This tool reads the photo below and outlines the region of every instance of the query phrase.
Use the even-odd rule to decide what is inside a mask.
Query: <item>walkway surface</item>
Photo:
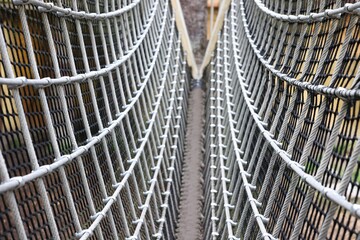
[[[204,99],[204,93],[201,88],[197,88],[190,92],[189,107],[187,119],[186,142],[183,171],[182,182],[182,187],[180,205],[180,210],[178,226],[177,239],[182,240],[191,240],[202,239],[201,222],[202,196],[203,195],[202,188],[202,175],[201,171],[203,159],[201,146],[203,145],[202,138],[203,129]]]

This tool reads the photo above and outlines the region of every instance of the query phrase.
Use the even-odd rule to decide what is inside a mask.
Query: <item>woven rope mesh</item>
[[[179,183],[182,160],[186,105],[189,81],[184,56],[170,3],[165,0],[133,1],[124,0],[96,1],[66,1],[46,2],[36,1],[0,1],[0,165],[0,239],[88,239],[128,239],[162,237],[169,239],[174,237],[180,187]]]
[[[231,1],[207,74],[209,81],[207,99],[206,153],[204,225],[204,239],[358,239],[360,228],[359,194],[360,174],[360,111],[359,30],[358,3],[353,4],[346,1],[263,1],[259,0],[247,1]]]

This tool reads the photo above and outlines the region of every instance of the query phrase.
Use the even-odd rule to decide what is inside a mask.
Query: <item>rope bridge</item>
[[[2,0],[0,7],[0,239],[175,239],[181,208],[184,154],[186,150],[186,120],[191,81],[190,68],[195,79],[204,73],[203,79],[206,83],[206,110],[204,135],[204,151],[202,216],[201,235],[206,239],[360,239],[360,67],[360,28],[359,15],[360,3],[337,0],[316,1],[224,0],[200,71],[194,64],[186,29],[181,27],[181,9],[176,8],[178,1],[158,0],[94,0],[82,1]]]

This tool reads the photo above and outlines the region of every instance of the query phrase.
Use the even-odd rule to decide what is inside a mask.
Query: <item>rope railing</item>
[[[359,71],[357,50],[359,21],[356,15],[357,3],[343,3],[339,1],[294,1],[254,1],[231,1],[230,7],[225,14],[224,23],[218,37],[211,63],[207,71],[208,85],[206,143],[204,184],[206,200],[205,204],[204,239],[300,239],[357,239],[359,235],[359,142]]]
[[[145,25],[145,29],[141,30],[142,34],[140,36],[137,42],[129,49],[125,51],[126,55],[122,56],[122,58],[117,60],[113,63],[109,64],[101,69],[93,71],[89,71],[88,73],[78,74],[74,76],[64,76],[57,78],[52,79],[48,77],[41,79],[29,79],[23,76],[16,78],[0,78],[0,83],[6,84],[14,87],[19,86],[31,85],[38,86],[49,86],[53,84],[68,84],[74,82],[79,82],[98,77],[103,76],[108,74],[129,59],[135,53],[145,37],[146,37],[154,19],[158,2],[155,2],[154,6],[150,10],[150,16],[147,22],[149,23]]]
[[[57,168],[81,155],[101,140],[105,135],[109,134],[112,129],[120,122],[136,103],[145,87],[151,73],[151,68],[144,78],[145,78],[145,82],[141,83],[140,89],[134,90],[135,96],[129,100],[131,102],[123,106],[124,110],[120,113],[118,113],[118,118],[110,124],[107,128],[100,130],[98,136],[93,136],[87,139],[87,144],[83,146],[78,147],[78,149],[73,151],[71,154],[62,156],[50,165],[43,165],[42,168],[34,172],[34,171],[29,174],[25,175],[20,178],[11,179],[6,183],[1,185],[0,189],[0,193],[5,191],[12,190],[16,187],[25,184],[25,183],[33,180],[57,169]],[[155,61],[153,61],[151,67],[153,68]],[[158,43],[158,51],[160,45]],[[165,27],[163,23],[163,29]]]
[[[261,10],[262,11],[268,15],[278,20],[284,21],[295,22],[308,22],[321,21],[327,18],[338,18],[342,16],[340,15],[346,13],[351,14],[355,14],[359,15],[360,13],[359,9],[360,7],[360,3],[346,3],[343,7],[339,7],[335,9],[327,9],[322,12],[312,12],[307,15],[290,15],[278,13],[270,9],[260,0],[253,0],[256,4]],[[287,9],[291,10],[291,6]],[[293,3],[288,3],[291,4]]]
[[[124,13],[129,11],[136,7],[140,0],[131,1],[130,3],[126,3],[126,5],[122,6],[118,9],[110,12],[102,13],[94,13],[82,11],[73,10],[70,8],[64,8],[60,2],[52,3],[54,2],[46,2],[38,0],[15,0],[12,2],[16,5],[23,6],[29,4],[37,7],[40,12],[49,12],[54,13],[62,17],[71,17],[76,19],[99,20],[103,20],[111,18],[118,17]]]

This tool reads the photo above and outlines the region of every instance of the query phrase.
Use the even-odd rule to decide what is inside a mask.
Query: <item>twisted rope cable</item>
[[[281,21],[301,23],[309,23],[317,21],[323,21],[324,19],[335,18],[340,18],[341,14],[347,13],[356,15],[360,15],[360,2],[352,3],[346,3],[343,7],[339,7],[335,9],[327,9],[321,12],[317,13],[313,12],[306,15],[291,15],[278,13],[270,9],[260,0],[253,0],[258,8],[264,13],[271,17]]]
[[[148,127],[145,131],[145,135],[142,139],[141,144],[137,150],[135,157],[131,160],[131,164],[129,168],[123,173],[123,179],[118,183],[116,188],[114,192],[107,202],[105,206],[94,220],[90,227],[84,231],[82,236],[81,236],[80,240],[90,237],[95,228],[99,225],[101,220],[106,216],[106,212],[108,211],[115,200],[114,200],[120,193],[125,184],[132,173],[135,167],[138,162],[140,157],[149,137],[152,128],[154,124],[154,120],[157,115],[157,113],[161,99],[163,95],[162,92],[164,88],[165,81],[164,80],[161,87],[160,85],[160,92],[157,100],[155,103],[155,107],[153,111],[153,114]],[[165,26],[165,21],[161,22],[161,30],[159,38],[161,40],[164,32]],[[159,52],[159,49],[161,45],[161,42],[158,42],[156,52],[155,50],[154,63]],[[163,11],[163,18],[166,19],[167,16],[168,4],[166,4],[165,11]],[[155,66],[153,64],[148,72],[148,77],[151,73],[151,69]],[[145,83],[146,83],[149,78],[145,79]],[[137,239],[132,237],[131,237],[128,239]],[[141,223],[141,217],[139,221]]]
[[[125,55],[110,64],[99,70],[93,71],[89,71],[86,73],[81,74],[77,74],[73,76],[63,76],[59,78],[49,78],[51,77],[30,79],[25,77],[20,77],[0,78],[0,84],[5,84],[10,86],[14,88],[16,87],[31,86],[46,87],[50,86],[54,84],[68,84],[76,82],[82,82],[89,79],[94,79],[98,77],[106,75],[110,72],[122,65],[125,61],[129,60],[137,50],[147,35],[151,26],[152,26],[155,18],[157,8],[159,4],[159,0],[155,0],[154,6],[150,9],[150,15],[147,21],[148,23],[144,27],[146,28],[141,30],[142,34],[133,46],[127,51]]]
[[[71,17],[75,19],[98,20],[100,21],[108,19],[117,17],[135,8],[141,1],[139,0],[134,0],[129,4],[118,9],[110,12],[102,13],[97,12],[95,13],[91,13],[83,11],[72,10],[71,8],[65,8],[61,6],[61,3],[57,5],[52,2],[44,2],[40,0],[13,0],[13,4],[20,6],[24,6],[29,4],[37,7],[39,12],[46,12],[44,13],[50,12],[55,14],[61,17]]]
[[[278,70],[265,59],[260,53],[260,51],[255,44],[249,29],[248,27],[246,15],[244,11],[244,3],[240,1],[241,6],[240,9],[242,13],[242,22],[245,23],[244,26],[245,34],[251,46],[259,61],[263,64],[266,69],[279,78],[284,81],[291,85],[293,85],[301,89],[303,89],[313,93],[324,95],[332,96],[336,96],[345,99],[360,99],[360,89],[353,89],[337,88],[329,87],[322,85],[315,85],[308,82],[303,82],[296,79],[290,77],[286,74],[282,73]]]
[[[339,205],[350,212],[352,214],[359,217],[359,208],[358,206],[341,197],[342,194],[321,184],[318,179],[305,172],[303,167],[304,161],[300,161],[300,164],[292,160],[290,155],[283,150],[280,143],[284,136],[286,128],[286,124],[280,124],[281,127],[279,135],[275,141],[273,134],[277,125],[276,123],[279,122],[281,112],[276,112],[272,121],[272,125],[270,130],[266,130],[266,123],[270,116],[269,108],[266,108],[265,118],[261,121],[259,116],[256,112],[257,108],[253,104],[253,100],[248,97],[250,95],[255,96],[248,88],[254,88],[253,82],[243,79],[242,74],[246,74],[246,71],[251,72],[253,69],[244,70],[240,62],[242,59],[236,55],[240,51],[238,46],[247,46],[240,42],[240,38],[233,36],[233,53],[235,54],[234,59],[237,64],[237,72],[239,76],[238,79],[243,82],[244,89],[243,92],[244,97],[247,104],[251,114],[250,115],[254,119],[256,124],[265,140],[274,151],[275,155],[273,154],[270,161],[270,165],[265,176],[268,180],[274,166],[274,162],[277,156],[282,160],[278,174],[275,181],[274,186],[277,189],[280,183],[280,180],[286,166],[292,170],[296,176],[298,176],[308,185],[331,201],[335,205]],[[255,56],[258,56],[259,62],[263,64],[269,72],[276,76],[283,75],[277,70],[277,74],[274,74],[274,69],[269,69],[259,56],[260,53],[251,37],[244,11],[244,3],[240,2],[240,11],[243,19],[238,23],[242,23],[245,34],[250,43],[249,46],[255,52]],[[282,121],[287,121],[290,117],[295,105],[296,98],[295,96],[298,95],[298,88],[295,88],[294,97],[290,97],[290,103],[289,107],[285,113],[285,119]],[[308,97],[305,104],[298,124],[295,131],[300,131],[300,126],[305,118],[305,114],[309,107],[309,99]],[[242,128],[239,136],[246,136],[252,139],[252,133],[248,130],[251,128]],[[269,215],[269,205],[270,207],[275,199],[276,194],[274,192],[269,200],[270,204],[266,206],[265,215]],[[278,108],[281,109],[285,104],[286,99],[285,96],[288,90],[286,88],[280,101]],[[313,128],[316,129],[318,124],[320,124],[322,113],[325,109],[323,105],[318,113],[319,117],[316,122]],[[310,83],[304,83],[296,80],[295,84],[290,84],[295,86],[306,85],[310,86],[309,88],[299,88],[308,90],[312,88]],[[267,187],[266,183],[261,190],[259,199],[263,199]],[[328,39],[332,39],[337,25],[336,25],[331,28]],[[245,239],[249,237],[251,228],[252,218],[250,224],[247,228],[245,234]],[[222,35],[226,40],[227,21],[225,18],[225,22]],[[337,75],[340,70],[339,64],[335,69],[335,72],[331,79],[336,79]],[[289,153],[293,150],[295,142],[293,139],[288,149]],[[242,29],[236,29],[237,24],[232,24],[232,34]],[[307,141],[309,146],[315,141],[313,140],[314,134],[310,134],[311,138]],[[323,67],[325,57],[321,56],[320,69]],[[257,178],[257,173],[259,170],[259,165],[255,170],[253,180]],[[318,91],[310,91],[316,94],[325,94],[322,90]],[[349,38],[345,38],[343,48],[345,49]],[[236,12],[232,12],[232,19],[236,20]],[[330,96],[339,96],[338,94],[330,93],[324,95]],[[351,101],[357,99],[357,98],[346,98],[343,100]],[[329,44],[325,44],[325,52],[330,48]],[[344,53],[342,50],[339,59],[340,63]],[[337,131],[333,128],[333,136],[337,136]],[[241,111],[235,114],[244,115],[243,110],[238,110]],[[260,154],[259,159],[263,159],[264,151]],[[352,31],[352,24],[349,25],[348,32]],[[241,219],[240,224],[245,221],[244,214]],[[224,68],[226,68],[226,57],[220,61],[225,61]],[[243,210],[245,213],[248,205],[247,202]],[[338,124],[341,123],[343,118],[338,118]],[[230,183],[230,186],[234,186],[239,183]],[[225,45],[223,52],[227,52],[227,48]],[[352,88],[356,89],[356,80]],[[273,97],[270,102],[275,102],[275,98]],[[311,46],[315,46],[315,42],[313,40]],[[225,120],[231,122],[226,115]],[[348,109],[345,104],[342,109]],[[242,143],[242,147],[246,147],[246,144]],[[309,148],[305,148],[305,152],[309,151]],[[244,159],[248,159],[248,152]],[[226,70],[224,70],[224,75],[227,75]],[[284,81],[289,83],[286,79],[282,78]],[[307,61],[307,67],[309,67],[309,62]],[[304,153],[303,158],[308,154]],[[245,114],[244,119],[248,118]],[[248,47],[244,47],[244,49],[249,49]],[[349,90],[343,89],[344,92]],[[224,46],[226,43],[225,39],[224,41]],[[307,209],[306,205],[303,209]],[[226,216],[225,212],[222,216]],[[259,148],[256,145],[255,149]],[[321,163],[326,165],[326,162]],[[319,70],[317,75],[321,72]],[[250,165],[248,169],[252,168]],[[222,239],[224,236],[222,232],[222,234]],[[245,66],[249,67],[249,64]],[[328,149],[332,149],[330,146]],[[230,187],[232,190],[234,187]],[[241,195],[239,199],[242,199]],[[285,206],[283,209],[287,209]],[[297,224],[300,226],[303,224]],[[275,230],[275,236],[277,234]],[[295,233],[294,236],[298,236]],[[294,65],[295,62],[291,63]],[[325,42],[331,41],[329,40]],[[239,229],[241,229],[240,225]]]
[[[163,230],[165,222],[164,220],[167,214],[169,214],[169,203],[171,195],[170,194],[171,189],[174,188],[173,184],[174,180],[173,180],[175,172],[176,157],[178,145],[179,134],[179,132],[182,116],[185,112],[183,107],[180,107],[183,105],[184,95],[185,80],[183,79],[185,71],[182,71],[182,77],[179,81],[181,84],[178,90],[180,93],[179,97],[175,98],[175,93],[171,101],[171,105],[173,102],[177,111],[175,118],[177,119],[175,126],[176,130],[172,137],[174,140],[172,147],[173,148],[171,156],[169,158],[171,161],[171,165],[167,169],[169,173],[168,181],[166,189],[162,194],[166,196],[163,205],[164,205],[161,216],[158,220],[160,223],[157,233],[152,236],[157,237],[157,239],[161,239],[163,236]],[[184,60],[181,64],[185,66],[186,62]],[[177,105],[175,99],[180,100]],[[178,107],[175,106],[178,105]]]
[[[215,171],[217,167],[214,160],[216,156],[215,151],[216,146],[215,143],[215,126],[216,126],[214,122],[216,118],[216,109],[213,103],[216,99],[214,95],[216,87],[215,72],[215,63],[212,59],[210,66],[211,65],[210,87],[209,90],[208,105],[210,105],[210,109],[207,117],[208,119],[208,130],[206,131],[208,134],[207,140],[207,144],[210,149],[208,152],[210,154],[205,158],[210,158],[210,162],[207,174],[205,175],[205,179],[209,179],[206,183],[210,182],[210,186],[207,186],[204,188],[209,189],[205,195],[210,209],[205,214],[206,220],[209,219],[211,227],[207,229],[209,230],[203,235],[208,238],[216,239],[219,234],[217,230],[217,223],[218,219],[216,216],[216,208],[218,205],[216,202],[216,195],[217,191],[215,188],[216,182]]]
[[[155,157],[158,161],[156,165],[152,169],[154,173],[150,180],[151,184],[147,191],[145,203],[142,206],[142,212],[140,218],[136,220],[138,222],[134,233],[129,239],[136,239],[139,233],[145,218],[146,213],[149,207],[150,202],[154,192],[155,185],[158,181],[157,178],[159,174],[164,156],[165,145],[168,140],[168,135],[171,117],[173,112],[173,108],[174,98],[177,80],[175,78],[172,82],[173,88],[169,91],[172,93],[172,97],[170,99],[170,106],[166,109],[169,111],[166,123],[163,127],[165,131],[162,136],[163,138],[162,143],[157,147],[160,149],[160,153]],[[160,106],[161,97],[164,95],[164,87],[161,87],[160,91],[158,95],[159,97],[155,107],[153,111],[153,116],[156,116]],[[166,81],[167,67],[169,66],[170,52],[168,53],[167,60],[165,63],[166,69],[164,72],[163,78],[161,80],[164,84]],[[172,21],[172,24],[170,36],[171,36],[170,41],[172,44],[172,38],[174,34],[174,24]],[[176,50],[177,54],[177,58],[179,59],[180,53],[179,42],[176,44],[178,45]],[[178,68],[179,61],[172,67]],[[155,117],[149,121],[155,122]],[[176,69],[175,71],[176,75],[177,73]],[[164,204],[163,208],[166,208]]]
[[[64,9],[60,0],[53,3],[31,0],[10,2],[0,12],[11,18],[19,17],[19,33],[15,22],[5,22],[0,29],[0,42],[1,94],[5,87],[5,96],[1,95],[1,105],[9,93],[19,129],[6,129],[6,134],[17,135],[26,144],[21,150],[26,166],[14,166],[8,154],[14,151],[5,146],[4,165],[0,161],[1,169],[9,176],[1,181],[0,192],[5,198],[5,205],[13,216],[1,237],[9,230],[20,236],[32,235],[41,228],[46,229],[40,233],[42,237],[65,238],[72,236],[83,240],[95,235],[97,239],[117,238],[171,238],[175,236],[178,201],[180,189],[179,185],[183,147],[188,82],[183,50],[168,1],[164,0],[138,1],[99,1],[89,2],[71,1],[72,10]],[[44,115],[40,132],[45,141],[38,144],[38,125],[34,127],[31,119],[34,112],[25,105],[29,88],[37,106]],[[18,34],[24,37],[24,47],[30,63],[22,63],[10,50],[18,45],[12,43],[12,37]],[[17,212],[23,213],[23,206],[30,196],[20,197],[14,193],[24,190],[35,198],[32,204],[40,206],[39,211],[33,214],[32,210],[19,218]],[[24,77],[13,64],[28,64],[31,71]],[[40,216],[45,223],[37,223],[24,233],[24,227],[29,227],[28,221],[36,221]],[[33,22],[39,23],[43,37],[34,33]],[[49,69],[43,71],[43,54],[48,59]],[[55,160],[43,156],[43,145],[50,156],[54,156]],[[38,52],[38,37],[46,50]],[[1,134],[1,146],[9,136]],[[13,171],[14,167],[21,168],[21,173]],[[65,208],[65,212],[58,214],[59,209]],[[33,14],[42,18],[33,19]]]
[[[21,176],[21,182],[18,177],[14,178],[11,178],[6,182],[0,185],[0,193],[12,190],[20,186],[20,182],[24,184],[33,180],[41,177],[55,170],[65,164],[82,155],[112,131],[122,120],[135,104],[141,95],[147,84],[150,76],[154,67],[159,50],[160,46],[161,38],[158,38],[157,46],[155,54],[152,61],[151,65],[147,71],[146,75],[144,76],[144,80],[139,87],[139,89],[135,91],[135,95],[125,107],[126,107],[119,115],[117,119],[113,120],[109,125],[109,126],[100,131],[98,135],[88,139],[88,143],[84,145],[79,147],[74,151],[70,154],[64,155],[59,158],[53,163],[48,165],[44,165],[41,169],[37,170],[25,175]],[[161,33],[164,31],[165,24],[163,22]],[[163,16],[166,16],[166,10],[165,12]]]
[[[265,239],[269,239],[271,238],[268,234],[264,225],[264,220],[258,209],[257,203],[253,196],[251,187],[253,186],[253,182],[250,184],[247,179],[249,174],[244,168],[241,156],[240,155],[240,151],[238,148],[238,141],[236,137],[234,125],[237,121],[233,120],[232,113],[233,113],[231,103],[230,96],[231,98],[230,90],[232,89],[229,84],[230,79],[226,71],[226,66],[225,68],[225,85],[227,104],[227,110],[229,121],[230,130],[231,138],[236,158],[237,163],[239,167],[239,172],[241,176],[242,180],[242,186],[244,186],[248,201],[245,203],[247,204],[249,203],[253,213],[254,218],[255,218],[261,232]],[[238,70],[238,62],[235,58],[235,65]],[[234,34],[234,29],[232,29],[232,37]],[[228,21],[226,18],[225,23],[225,27]],[[224,48],[228,47],[225,44]],[[225,67],[227,63],[225,60]],[[232,44],[233,48],[236,47]],[[233,23],[231,27],[234,27]],[[243,90],[243,84],[241,84]],[[254,180],[257,177],[253,177]],[[246,102],[246,97],[244,96]],[[236,49],[233,50],[236,52]],[[232,7],[233,10],[233,4]]]
[[[217,180],[221,182],[223,209],[224,207],[226,229],[228,233],[228,239],[233,239],[234,237],[232,230],[232,225],[237,224],[230,218],[230,205],[228,201],[228,195],[231,195],[227,188],[227,182],[230,181],[226,176],[226,172],[227,168],[225,165],[225,160],[228,160],[228,156],[226,156],[224,151],[226,146],[222,141],[223,137],[226,137],[223,134],[223,128],[225,127],[222,122],[223,120],[223,109],[222,105],[225,100],[222,95],[222,90],[223,80],[220,78],[222,74],[221,74],[217,74],[216,85],[216,116],[217,120],[216,125],[216,130],[218,150],[217,160],[219,161],[219,170],[221,174],[219,180]],[[226,46],[225,43],[226,40],[221,41],[219,36],[217,46],[217,60],[216,69],[218,73],[223,70],[226,79],[227,72],[226,68],[227,60],[228,56],[226,56],[225,51]],[[224,64],[221,62],[224,61]],[[224,46],[222,49],[222,45]]]
[[[334,138],[340,134],[339,130],[341,125],[345,119],[345,113],[350,106],[343,104],[340,111],[340,115],[336,117],[336,128],[332,128],[331,133],[331,140],[329,144],[326,144],[325,156],[322,161],[315,177],[305,172],[304,164],[311,148],[315,142],[316,132],[320,127],[322,116],[325,116],[326,105],[334,97],[338,97],[345,102],[349,102],[357,101],[357,80],[352,81],[353,84],[350,89],[327,87],[320,85],[316,85],[321,73],[328,64],[324,60],[330,53],[331,42],[335,40],[339,22],[335,20],[330,27],[323,46],[321,55],[315,75],[311,82],[302,82],[308,69],[310,69],[311,64],[309,60],[313,54],[320,54],[317,46],[316,39],[320,39],[320,25],[315,22],[315,38],[310,41],[310,46],[306,53],[310,55],[305,62],[305,66],[302,70],[300,81],[289,77],[270,65],[270,59],[276,64],[280,57],[280,53],[275,54],[272,52],[268,60],[264,60],[263,53],[267,50],[256,47],[260,45],[259,34],[251,35],[249,25],[245,13],[245,5],[242,0],[240,3],[240,11],[242,18],[239,22],[232,24],[232,32],[245,31],[245,37],[238,37],[234,33],[233,42],[233,48],[234,60],[238,65],[236,69],[239,76],[239,80],[243,82],[245,90],[243,92],[244,98],[249,98],[247,109],[249,109],[250,116],[255,120],[256,126],[259,130],[265,141],[262,151],[259,156],[260,161],[264,158],[265,149],[268,143],[273,152],[269,165],[266,171],[265,179],[269,180],[277,157],[281,160],[275,181],[273,187],[277,190],[270,193],[270,198],[265,208],[264,216],[269,216],[270,212],[276,197],[278,189],[286,167],[292,170],[293,176],[288,194],[292,197],[299,178],[311,189],[306,198],[310,199],[312,193],[317,192],[322,196],[330,200],[333,209],[339,206],[343,208],[356,217],[359,217],[359,206],[342,197],[343,193],[337,190],[329,188],[320,182],[320,178],[325,172],[330,159],[335,142]],[[257,64],[247,64],[246,61],[251,61],[252,53],[269,74],[270,78],[277,77],[282,81],[296,87],[294,91],[287,87],[282,93],[282,96],[277,97],[269,91],[260,90],[267,93],[262,101],[269,102],[269,105],[277,104],[277,110],[274,114],[269,106],[264,104],[260,104],[258,94],[253,91],[266,84],[259,84],[260,77],[255,77],[254,71],[259,68]],[[311,96],[324,95],[320,108],[316,113],[317,117],[315,123],[312,127],[313,131],[309,134],[309,138],[306,142],[305,151],[301,156],[299,164],[293,160],[291,155],[295,148],[296,140],[306,119],[307,113],[311,107]],[[281,143],[285,136],[287,129],[287,122],[290,118],[292,113],[295,109],[297,98],[304,95],[303,89],[305,91],[306,100],[302,107],[300,117],[297,122],[287,150],[282,149]],[[345,57],[346,50],[350,42],[357,17],[350,17],[350,23],[346,29],[346,33],[334,72],[331,77],[330,86],[334,86],[335,81],[339,76]],[[307,200],[302,207],[300,217],[292,234],[293,239],[299,236],[303,220],[306,216]],[[239,127],[240,131],[238,136],[244,136],[245,139],[253,139],[254,132],[251,126],[246,127]],[[238,191],[236,185],[241,182],[231,175],[231,180],[229,190],[238,192],[240,189],[240,199],[244,199],[241,195],[241,187]],[[237,232],[242,229],[241,225],[245,220],[247,212],[248,203],[245,204]],[[323,228],[328,228],[335,210],[330,211]],[[245,239],[251,236],[251,227],[253,219],[250,216],[250,223],[246,229],[245,234]],[[222,36],[226,45],[227,27],[227,19],[225,18]],[[263,199],[267,186],[267,182],[262,186],[258,200]],[[246,120],[249,117],[243,107],[237,114]],[[253,181],[257,178],[260,168],[261,162],[256,162],[259,165],[254,169]],[[345,177],[343,188],[350,182],[349,176],[353,173],[349,171]],[[258,137],[253,151],[258,153],[260,141]],[[283,207],[279,219],[284,219],[287,207]],[[282,46],[285,42],[277,31],[275,39],[280,40]],[[278,220],[274,235],[277,236],[281,225]],[[227,219],[225,209],[219,220],[221,224],[223,219]],[[249,146],[241,140],[241,151]],[[244,159],[250,159],[250,151],[245,151]],[[295,68],[296,58],[291,61],[291,69]],[[236,20],[237,12],[231,12],[232,19]],[[224,62],[224,68],[226,68],[226,57],[219,60]],[[248,56],[248,60],[239,56],[240,50],[242,55]],[[247,9],[246,14],[252,15],[252,9]],[[271,118],[271,124],[270,131],[266,129]],[[253,160],[251,160],[248,170],[253,168]],[[225,54],[228,50],[225,45],[222,50]],[[228,233],[220,232],[222,239]],[[238,209],[235,208],[234,216],[238,216]],[[228,122],[232,120],[225,116],[224,121]],[[307,11],[310,11],[312,3],[307,6]],[[259,115],[257,107],[259,103],[261,107]],[[278,138],[274,138],[274,132],[278,132]],[[234,101],[241,104],[237,96]],[[321,3],[320,10],[324,8],[324,3]],[[286,106],[286,111],[278,111]],[[281,89],[275,87],[272,91],[276,91]],[[295,47],[299,53],[301,47]],[[228,174],[233,174],[231,167]],[[360,78],[357,73],[354,79]],[[276,51],[282,50],[280,45]],[[290,55],[286,52],[286,60]],[[341,3],[337,0],[336,7]],[[246,38],[248,43],[244,42],[244,38]],[[229,204],[234,204],[233,199]],[[254,97],[257,104],[254,105]],[[227,75],[226,69],[223,74]],[[323,235],[326,231],[322,229]],[[219,71],[215,74],[222,74]],[[244,78],[244,75],[251,78]],[[294,96],[285,97],[291,94]],[[245,125],[246,121],[241,120]],[[284,29],[288,29],[285,24]],[[290,39],[286,42],[294,41]],[[275,84],[276,87],[281,84]],[[231,7],[235,6],[234,2]],[[283,114],[286,116],[282,119]],[[226,135],[228,130],[225,129]],[[285,197],[290,200],[289,196]],[[227,158],[231,158],[229,154]],[[239,140],[236,140],[238,145]]]
[[[347,209],[352,214],[360,217],[360,208],[357,204],[353,204],[348,201],[344,199],[333,189],[329,189],[314,179],[312,175],[305,173],[302,166],[298,163],[293,161],[286,152],[279,147],[277,141],[273,139],[271,133],[268,132],[264,127],[256,113],[250,99],[248,99],[246,102],[251,113],[260,131],[264,136],[267,141],[270,142],[270,145],[286,163],[290,169],[291,169],[304,181],[313,188],[317,190],[323,195],[340,205]],[[244,10],[242,7],[241,9],[243,24],[246,34],[246,36],[250,39],[248,32]],[[237,66],[237,70],[239,74],[239,80],[244,81],[241,73],[240,66]],[[243,93],[245,98],[250,98],[246,94],[247,89],[243,89]],[[236,48],[234,48],[234,52],[238,52],[237,45],[236,43],[232,45]],[[319,110],[318,114],[321,115],[321,112],[324,111],[324,107]],[[317,135],[309,135],[314,139]],[[240,5],[242,5],[245,3],[241,0]],[[233,38],[233,41],[236,42],[236,38]],[[308,142],[314,142],[309,139]],[[248,42],[251,44],[251,41]],[[320,92],[317,93],[321,94]],[[257,54],[257,52],[254,53]],[[316,129],[315,125],[314,127]]]

